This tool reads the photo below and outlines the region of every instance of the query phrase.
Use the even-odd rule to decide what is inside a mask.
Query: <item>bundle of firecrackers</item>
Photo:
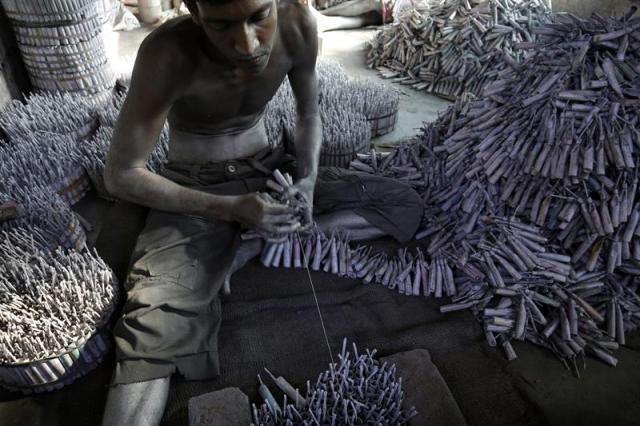
[[[0,331],[0,384],[13,390],[19,390],[26,393],[48,391],[60,388],[85,374],[101,361],[107,350],[110,341],[103,332],[115,307],[119,290],[114,274],[95,252],[61,248],[51,249],[52,242],[47,231],[30,224],[26,227],[13,227],[8,231],[0,231]]]
[[[415,407],[405,408],[405,394],[401,377],[397,377],[395,364],[382,363],[374,357],[377,353],[376,349],[359,352],[357,346],[353,343],[353,353],[347,349],[347,342],[345,338],[337,363],[331,363],[328,370],[320,374],[314,384],[307,380],[305,397],[282,376],[276,377],[265,367],[267,373],[283,395],[282,404],[278,403],[274,395],[258,374],[259,393],[264,401],[260,406],[252,405],[252,426],[282,425],[329,424],[346,426],[368,424],[382,424],[405,425],[417,414]]]

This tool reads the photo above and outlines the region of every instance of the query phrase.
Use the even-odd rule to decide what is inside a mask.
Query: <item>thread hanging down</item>
[[[302,250],[302,254],[304,257],[305,265],[307,265],[305,269],[306,269],[312,291],[318,312],[324,336],[328,351],[330,359],[332,364],[336,364],[333,358],[331,349],[326,329],[321,311],[312,279],[309,269],[308,264],[304,250]],[[300,242],[301,240],[300,233],[296,231],[297,236]]]

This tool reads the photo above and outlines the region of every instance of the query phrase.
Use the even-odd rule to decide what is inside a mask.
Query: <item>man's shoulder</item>
[[[309,53],[309,47],[317,44],[317,27],[316,20],[308,6],[293,0],[279,2],[278,13],[279,28],[285,45],[290,54],[297,55],[303,53]]]
[[[175,70],[175,68],[185,64],[190,56],[189,54],[195,47],[195,34],[190,17],[186,16],[168,21],[152,31],[142,42],[138,55],[147,60],[144,62],[151,66],[169,66]]]

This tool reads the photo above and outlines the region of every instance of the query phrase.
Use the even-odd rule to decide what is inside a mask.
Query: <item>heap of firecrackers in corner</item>
[[[477,101],[468,96],[458,101],[434,123],[426,125],[417,140],[386,153],[359,154],[351,168],[399,180],[413,186],[425,200],[424,224],[416,237],[422,244],[413,253],[401,248],[395,256],[379,253],[364,245],[353,246],[344,235],[325,235],[316,229],[310,234],[267,243],[262,255],[262,263],[271,267],[307,267],[382,285],[400,293],[414,296],[451,297],[451,303],[440,307],[443,313],[470,308],[482,323],[488,344],[502,347],[510,360],[517,358],[512,341],[527,341],[551,350],[578,375],[585,353],[615,367],[615,350],[626,343],[626,335],[640,326],[640,209],[637,166],[640,135],[636,129],[640,118],[640,20],[631,13],[619,19],[556,17],[554,23],[538,29],[539,41],[520,43],[515,47],[528,50],[530,57],[521,64],[511,64]]]
[[[426,270],[429,278],[456,286],[452,303],[441,308],[443,312],[470,308],[482,322],[489,345],[502,345],[510,360],[517,357],[510,342],[517,340],[528,341],[552,350],[567,365],[578,371],[578,362],[585,352],[615,367],[614,350],[625,343],[627,334],[640,326],[640,200],[638,196],[638,170],[640,74],[640,18],[633,18],[634,10],[620,19],[593,17],[585,20],[569,15],[557,16],[552,24],[537,28],[538,42],[522,42],[513,47],[528,51],[525,62],[510,64],[476,101],[459,100],[435,122],[427,125],[414,143],[401,146],[391,152],[362,155],[352,163],[354,168],[403,181],[415,188],[423,197],[426,206],[423,227],[416,237],[424,243],[413,259],[424,265],[398,277],[405,279],[405,286],[398,289],[407,293],[408,283]]]
[[[550,21],[550,8],[546,0],[445,0],[428,2],[422,10],[415,9],[395,23],[384,26],[370,43],[367,62],[369,67],[377,69],[384,78],[450,99],[455,99],[466,93],[479,95],[486,85],[499,78],[501,73],[509,64],[522,61],[525,56],[517,47],[517,43],[535,41],[537,27]]]

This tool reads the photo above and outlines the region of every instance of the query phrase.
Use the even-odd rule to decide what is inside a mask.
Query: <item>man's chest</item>
[[[287,60],[274,58],[263,72],[256,76],[244,75],[237,73],[216,73],[210,70],[201,70],[196,75],[189,91],[174,104],[173,113],[193,121],[216,122],[225,121],[236,117],[249,116],[261,112],[279,88],[290,69],[290,65]]]

